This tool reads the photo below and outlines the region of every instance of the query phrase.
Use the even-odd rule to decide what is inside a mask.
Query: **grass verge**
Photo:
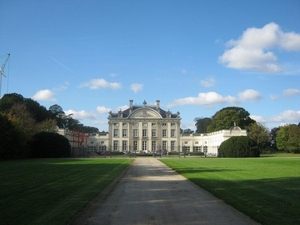
[[[0,216],[1,220],[0,224],[31,224],[67,224],[79,212],[102,190],[124,170],[132,161],[132,159],[36,159],[34,160],[1,161],[0,166]]]
[[[280,155],[267,155],[267,157],[253,158],[203,158],[191,159],[187,158],[175,159],[159,159],[164,163],[188,179],[234,207],[262,224],[300,224],[300,157],[286,157],[286,155],[278,154]]]

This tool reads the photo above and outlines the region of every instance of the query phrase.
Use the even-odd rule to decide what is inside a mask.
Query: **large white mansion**
[[[216,132],[199,134],[200,133],[186,134],[180,132],[180,113],[173,114],[172,112],[161,109],[159,100],[157,100],[155,105],[147,105],[146,101],[141,105],[134,105],[132,100],[130,100],[128,109],[114,113],[110,111],[108,118],[109,132],[101,135],[101,133],[84,137],[79,135],[73,134],[63,131],[60,132],[69,139],[73,149],[84,147],[91,151],[96,151],[133,152],[137,153],[142,152],[147,153],[151,153],[163,150],[170,152],[203,152],[210,156],[218,156],[218,148],[222,142],[233,136],[247,136],[247,132],[235,125],[227,130],[221,130]],[[73,152],[75,155],[80,153]]]

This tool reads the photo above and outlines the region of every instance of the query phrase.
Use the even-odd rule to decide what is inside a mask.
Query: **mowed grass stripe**
[[[0,163],[0,209],[0,216],[1,220],[0,224],[66,224],[83,208],[102,190],[124,170],[132,161],[131,159],[37,159],[35,160],[4,161]]]
[[[300,224],[300,157],[262,157],[258,158],[246,158],[232,159],[226,158],[169,159],[161,159],[161,161],[196,184],[205,189],[234,207],[243,212],[262,224]]]

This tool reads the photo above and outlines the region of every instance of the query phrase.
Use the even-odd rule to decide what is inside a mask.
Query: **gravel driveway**
[[[166,166],[158,160],[154,158],[136,158],[133,162],[118,180],[115,186],[109,190],[109,188],[103,192],[80,214],[70,224],[80,225],[85,224],[99,224],[128,225],[137,224],[141,225],[152,224],[172,225],[181,224],[187,225],[192,224],[206,224],[215,225],[233,224],[237,225],[250,224],[259,224],[239,212],[192,183]]]

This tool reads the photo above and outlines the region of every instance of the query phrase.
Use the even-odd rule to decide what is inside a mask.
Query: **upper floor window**
[[[142,130],[142,135],[143,137],[147,137],[147,130],[145,129]]]
[[[175,130],[173,128],[171,131],[171,137],[175,137]]]
[[[123,129],[122,132],[122,137],[127,137],[127,129]]]
[[[138,129],[133,129],[133,137],[138,137]]]
[[[167,126],[167,123],[162,123],[162,126]]]
[[[157,135],[156,129],[152,129],[152,137],[156,137]]]
[[[165,129],[162,130],[162,135],[163,137],[167,137],[167,130]]]
[[[118,129],[114,129],[114,134],[113,132],[114,136],[114,137],[118,137],[119,135]]]

